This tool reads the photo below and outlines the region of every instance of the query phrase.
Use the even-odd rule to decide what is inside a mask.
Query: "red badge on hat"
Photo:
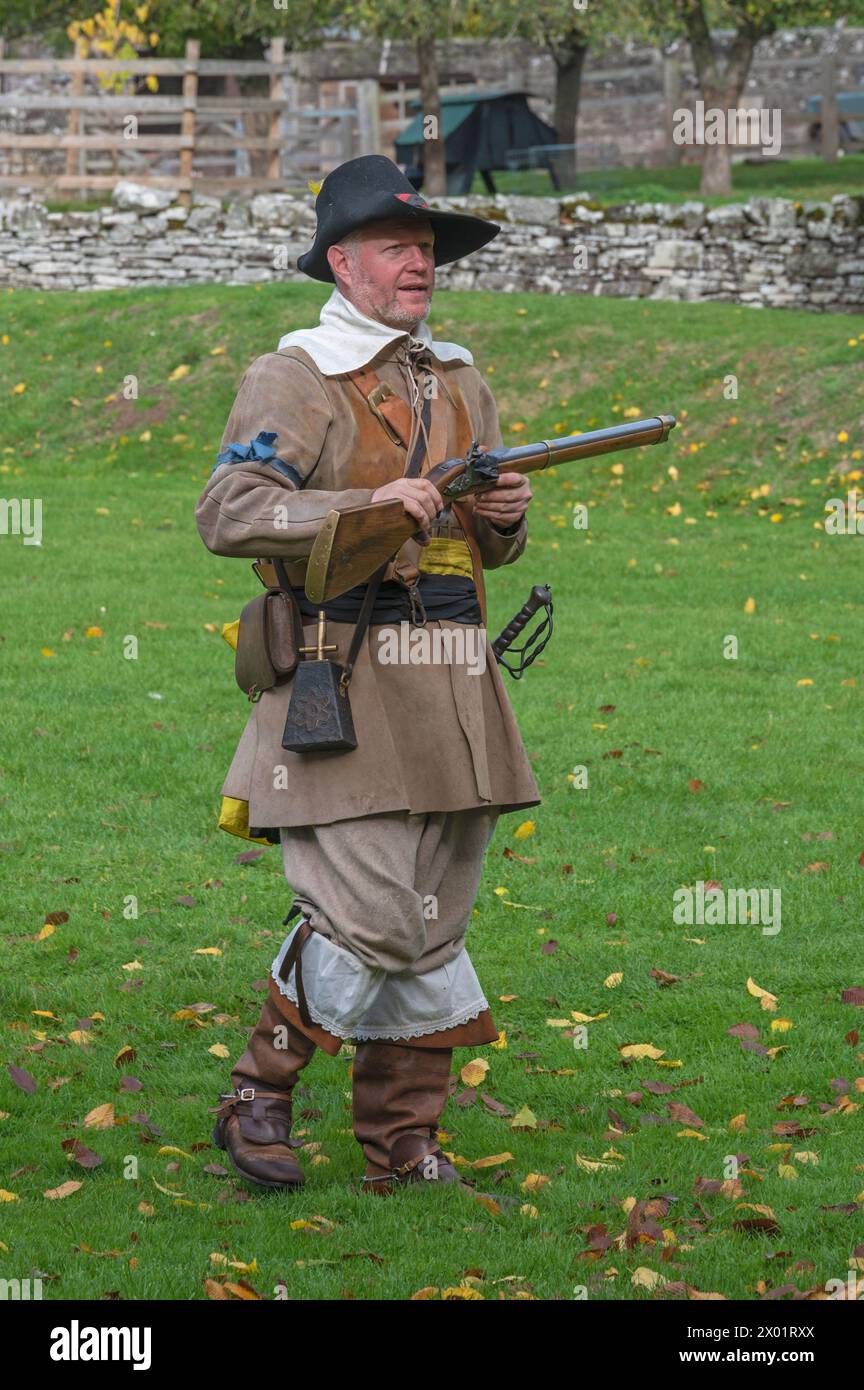
[[[416,193],[405,193],[393,194],[397,199],[412,206],[417,207],[428,208],[429,206],[423,198]]]

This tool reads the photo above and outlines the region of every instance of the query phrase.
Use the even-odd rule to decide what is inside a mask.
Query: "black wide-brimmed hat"
[[[366,155],[347,161],[333,170],[325,177],[316,199],[317,230],[313,247],[297,260],[297,268],[312,278],[327,283],[336,283],[325,254],[329,248],[351,232],[370,222],[397,217],[409,220],[428,220],[435,232],[434,261],[436,266],[452,262],[477,250],[494,238],[500,230],[499,224],[471,215],[443,212],[431,208],[393,161],[382,155]]]

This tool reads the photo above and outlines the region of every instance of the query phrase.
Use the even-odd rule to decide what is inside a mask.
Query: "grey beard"
[[[388,321],[391,325],[405,328],[410,331],[417,327],[426,315],[431,303],[430,299],[424,312],[418,316],[411,311],[400,309],[397,302],[388,307]]]

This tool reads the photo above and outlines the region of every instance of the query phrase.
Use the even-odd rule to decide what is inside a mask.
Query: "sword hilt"
[[[535,585],[532,589],[529,598],[520,610],[502,631],[492,644],[493,651],[497,659],[514,642],[540,608],[551,605],[551,592],[548,586]]]

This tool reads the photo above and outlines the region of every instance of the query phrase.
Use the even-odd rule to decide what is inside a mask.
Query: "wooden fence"
[[[187,41],[184,58],[119,60],[76,57],[68,59],[8,59],[0,38],[0,189],[26,184],[50,196],[104,192],[125,176],[145,185],[176,189],[187,205],[194,189],[213,194],[306,188],[309,178],[321,179],[330,167],[359,154],[386,152],[408,116],[407,104],[420,93],[401,79],[397,91],[387,91],[388,81],[365,75],[343,81],[318,80],[318,103],[306,106],[296,102],[295,63],[286,60],[284,39],[274,38],[263,60],[201,59],[199,42]],[[583,79],[579,140],[612,140],[613,163],[637,162],[627,134],[633,126],[653,129],[654,162],[678,163],[684,151],[671,140],[673,112],[694,95],[685,93],[687,65],[654,52],[647,67],[588,68]],[[796,59],[796,68],[810,75],[811,88],[822,96],[820,153],[829,160],[838,156],[837,55],[828,52]],[[97,86],[100,76],[117,73],[181,80],[181,94],[108,95]],[[68,74],[71,79],[65,91],[48,94],[4,90],[6,75],[58,77]],[[4,129],[11,116],[36,117],[65,112],[65,131],[29,132]],[[441,91],[474,90],[465,72],[442,71]],[[647,76],[647,91],[617,94],[616,85]],[[238,88],[242,79],[258,79],[266,95],[243,95]],[[201,79],[217,79],[223,90],[218,96],[200,93]],[[762,62],[759,77],[782,70],[784,59]],[[110,170],[97,169],[92,161],[110,155]],[[796,154],[806,152],[804,139],[793,140]],[[65,153],[65,162],[51,170],[58,151]],[[322,106],[322,92],[328,92],[335,105]],[[807,129],[799,115],[798,130]]]
[[[25,184],[54,193],[81,194],[111,188],[124,176],[150,187],[178,188],[182,202],[189,203],[193,188],[206,193],[302,188],[331,164],[372,151],[377,128],[376,83],[361,84],[356,107],[321,108],[292,106],[285,86],[293,65],[285,60],[284,39],[273,39],[265,60],[201,59],[198,40],[188,40],[183,59],[7,59],[0,44],[0,123],[13,114],[66,112],[66,132],[20,133],[0,128],[0,161],[8,165],[10,152],[20,152],[22,167],[18,172],[0,172],[0,188]],[[85,91],[85,79],[117,74],[182,78],[182,95],[110,95],[101,90]],[[72,82],[62,94],[31,94],[2,90],[4,74],[60,76],[69,73]],[[257,174],[208,173],[208,163],[247,160],[250,152],[263,153],[264,171]],[[46,172],[27,168],[27,151],[40,152],[37,159],[57,150],[65,151],[65,171]],[[267,96],[240,95],[238,78],[266,79]],[[88,153],[111,154],[111,173],[88,171]],[[199,78],[223,78],[224,95],[201,96]],[[167,155],[177,155],[177,173],[153,172],[153,163]],[[255,124],[266,126],[266,133],[248,133]],[[168,127],[169,133],[153,133],[153,127]]]

